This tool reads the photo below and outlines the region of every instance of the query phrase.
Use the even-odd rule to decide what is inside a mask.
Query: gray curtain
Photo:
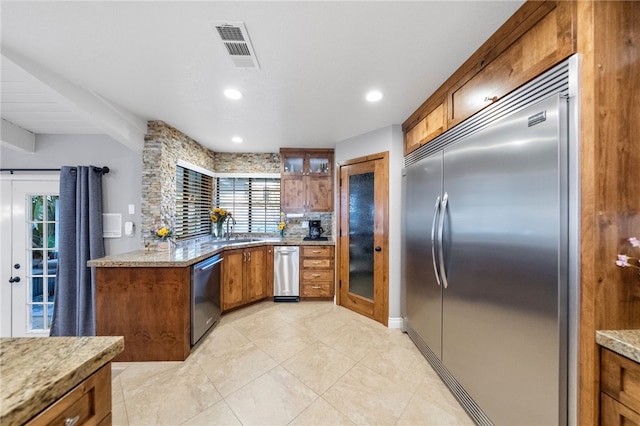
[[[54,299],[54,308],[50,336],[95,336],[95,285],[93,270],[86,266],[88,260],[105,256],[104,247],[102,217],[102,169],[91,166],[65,167],[60,168],[60,207],[58,259],[58,266]]]

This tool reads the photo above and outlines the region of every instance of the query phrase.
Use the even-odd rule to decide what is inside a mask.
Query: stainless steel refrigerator
[[[403,170],[403,313],[405,329],[477,423],[504,425],[554,425],[567,423],[567,308],[568,211],[567,100],[559,93],[528,103],[483,127],[442,144],[441,148],[408,166]]]

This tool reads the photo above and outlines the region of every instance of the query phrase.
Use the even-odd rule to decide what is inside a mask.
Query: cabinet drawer
[[[601,393],[601,401],[600,424],[608,426],[619,426],[640,425],[640,414],[619,403],[619,402],[604,393]]]
[[[73,424],[78,426],[85,424],[99,424],[103,418],[108,417],[111,411],[111,364],[109,363],[74,388],[56,402],[30,421],[26,425],[56,425]]]
[[[301,257],[333,257],[333,246],[302,246],[302,250]]]
[[[640,412],[640,364],[613,352],[605,348],[601,348],[601,390],[619,402],[637,412]]]
[[[332,259],[310,258],[312,259],[303,259],[303,268],[323,268],[325,269],[332,268]]]
[[[301,297],[329,297],[333,296],[334,292],[334,286],[333,282],[316,282],[312,283],[306,283],[302,285],[300,289]]]
[[[321,281],[333,281],[334,277],[334,270],[304,270],[302,273],[302,283]]]

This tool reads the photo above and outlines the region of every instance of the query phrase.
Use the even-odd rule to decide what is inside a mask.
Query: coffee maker
[[[329,239],[326,237],[322,237],[321,234],[325,231],[321,226],[321,220],[310,220],[308,228],[309,228],[309,236],[304,238],[304,240],[323,240],[325,241]]]

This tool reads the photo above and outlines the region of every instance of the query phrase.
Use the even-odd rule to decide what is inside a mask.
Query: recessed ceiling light
[[[369,92],[368,92],[366,96],[366,100],[370,102],[376,102],[380,101],[383,97],[383,95],[380,91],[374,90]]]
[[[242,143],[243,141],[244,140],[240,137],[236,136],[232,138],[232,142],[237,143]]]
[[[241,99],[243,96],[241,92],[235,89],[230,89],[232,88],[224,90],[224,94],[225,96],[230,99]]]

